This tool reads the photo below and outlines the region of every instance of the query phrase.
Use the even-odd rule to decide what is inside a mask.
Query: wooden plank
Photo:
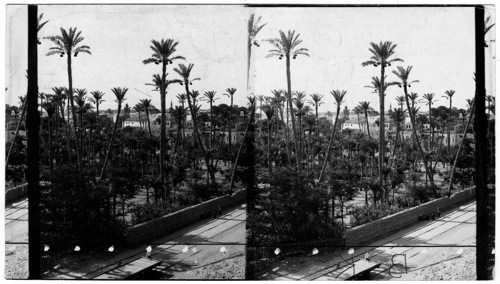
[[[107,272],[93,279],[104,280],[111,280],[124,279],[153,268],[159,265],[162,261],[151,259],[146,258],[142,257],[142,258],[136,260],[123,266],[117,268]]]
[[[355,268],[354,266],[354,272],[353,269],[351,264],[348,269],[347,267],[341,268],[345,270],[339,274],[335,277],[338,280],[347,280],[355,278],[360,276],[363,274],[368,273],[372,270],[380,266],[380,264],[375,262],[371,262],[366,260],[361,259],[359,260],[354,262]],[[355,273],[354,275],[353,272]]]
[[[356,261],[354,264],[354,270],[355,274],[347,278],[347,279],[351,279],[361,275],[367,273],[376,268],[380,266],[380,263],[371,262],[366,260],[361,260],[363,259]],[[348,271],[352,271],[350,268]]]

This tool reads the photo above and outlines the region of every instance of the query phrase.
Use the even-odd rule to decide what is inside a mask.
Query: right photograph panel
[[[486,263],[484,273],[491,280],[494,266],[495,160],[495,12],[494,7],[486,7],[480,19],[475,7],[259,7],[252,10],[248,25],[248,89],[256,98],[255,164],[255,185],[247,193],[247,280],[474,280],[484,277],[476,268],[476,263]],[[480,73],[476,71],[477,58],[484,51],[485,68]],[[487,159],[478,162],[479,149],[486,150]],[[487,216],[487,222],[475,222],[479,215]],[[483,31],[484,40],[476,36],[476,30]],[[476,190],[482,191],[482,200],[477,199]]]

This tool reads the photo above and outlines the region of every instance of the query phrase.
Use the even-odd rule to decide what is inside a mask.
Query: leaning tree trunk
[[[116,132],[118,124],[120,114],[121,110],[121,103],[119,103],[118,108],[117,117],[115,121],[113,130],[112,134],[108,147],[107,152],[104,163],[99,179],[99,181],[102,181],[109,159],[110,155],[111,149]]]
[[[449,192],[448,195],[451,196],[451,192],[453,188],[453,179],[456,167],[460,153],[461,149],[466,138],[467,131],[469,127],[473,117],[474,103],[475,102],[473,102],[469,116],[469,118],[466,126],[464,132],[464,136],[460,144],[455,157],[453,166],[451,170],[450,179],[448,188]]]
[[[424,163],[425,170],[430,182],[435,195],[437,196],[437,194],[436,190],[434,186],[434,182],[432,174],[430,168],[429,169],[427,158],[426,158],[421,145],[420,142],[419,136],[417,134],[415,126],[415,118],[411,111],[409,113],[412,126],[412,130],[417,147]],[[408,86],[404,85],[404,89],[406,104],[408,109],[410,110],[410,108],[407,91],[407,87]]]
[[[330,138],[328,146],[327,151],[320,175],[318,179],[318,183],[321,182],[322,178],[323,178],[327,163],[328,163],[329,158],[332,146],[332,144],[335,134],[335,132],[337,124],[340,111],[340,102],[337,107],[337,112],[335,121],[334,126],[332,131],[332,135]]]
[[[230,190],[228,190],[232,193],[234,186],[234,178],[238,163],[243,146],[244,142],[245,137],[246,138],[250,128],[251,124],[253,123],[255,111],[255,105],[252,106],[252,107],[250,120],[248,121],[243,138],[243,139],[239,147],[235,161],[232,171],[230,183]]]
[[[202,140],[198,130],[196,115],[193,105],[191,102],[189,88],[188,86],[189,84],[188,80],[184,80],[184,83],[187,96],[188,104],[192,118],[195,137],[199,145],[206,164],[207,166],[207,170],[209,174],[213,184],[215,185],[216,183],[214,170],[211,168],[210,163],[210,158],[205,148]]]

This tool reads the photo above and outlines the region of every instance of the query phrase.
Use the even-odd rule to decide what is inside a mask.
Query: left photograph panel
[[[245,279],[246,209],[247,189],[253,182],[252,146],[255,99],[249,90],[247,72],[250,63],[248,55],[249,38],[248,33],[249,9],[238,5],[37,5],[6,5],[5,170],[5,279],[93,279],[98,280]]]

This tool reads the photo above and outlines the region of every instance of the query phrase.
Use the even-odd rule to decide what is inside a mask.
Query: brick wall
[[[143,241],[150,240],[156,237],[174,232],[181,228],[196,222],[204,215],[213,213],[219,206],[223,209],[242,203],[246,200],[246,190],[242,190],[234,193],[232,196],[226,195],[197,204],[153,220],[127,228],[126,235],[126,242],[129,244],[139,243]]]
[[[464,190],[449,197],[443,197],[394,214],[372,222],[355,227],[346,231],[346,246],[357,246],[367,244],[402,229],[410,226],[418,222],[418,217],[420,214],[423,216],[434,213],[439,207],[441,212],[452,207],[463,204],[474,199],[475,197],[475,188],[473,188]]]

